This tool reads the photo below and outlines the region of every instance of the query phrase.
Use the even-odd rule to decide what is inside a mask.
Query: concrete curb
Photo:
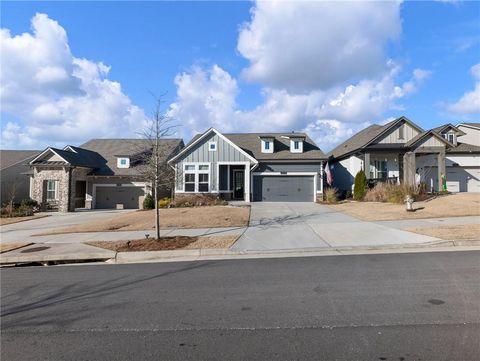
[[[282,250],[242,251],[233,251],[229,249],[201,249],[145,252],[121,252],[116,254],[115,260],[110,260],[109,263],[120,263],[160,262],[179,261],[235,259],[299,257],[356,254],[375,253],[401,253],[420,252],[428,249],[442,251],[453,250],[454,247],[466,250],[480,250],[480,240],[469,240],[449,241],[445,240],[420,244],[396,245],[391,245],[364,247],[311,248]]]
[[[165,262],[171,262],[205,260],[217,260],[263,258],[277,258],[345,255],[363,254],[402,253],[423,252],[427,250],[434,251],[480,250],[480,240],[446,240],[419,244],[347,247],[325,248],[311,248],[276,250],[235,251],[228,249],[197,249],[162,251],[128,252],[117,252],[104,250],[72,253],[62,253],[53,255],[26,254],[9,256],[8,252],[0,255],[0,264],[4,265],[37,262],[77,262],[93,260],[104,260],[109,263],[121,264],[132,263]]]

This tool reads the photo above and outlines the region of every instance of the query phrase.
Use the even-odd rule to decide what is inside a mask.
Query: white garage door
[[[476,167],[469,168],[465,167],[447,167],[447,187],[448,191],[453,192],[480,192],[480,168]]]

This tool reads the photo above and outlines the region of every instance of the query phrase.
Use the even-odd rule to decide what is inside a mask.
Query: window
[[[215,142],[209,142],[209,151],[216,151],[217,149],[217,143]]]
[[[195,178],[196,174],[185,174],[185,192],[194,192],[195,190]]]
[[[388,174],[387,161],[385,160],[375,160],[374,165],[375,163],[375,168],[376,174],[375,178],[383,179],[388,178]]]
[[[130,159],[127,157],[120,157],[118,158],[117,159],[117,167],[120,168],[129,168]]]
[[[298,150],[300,146],[299,147],[299,142],[300,141],[296,140],[294,142],[294,149],[297,150]]]
[[[272,138],[269,138],[265,139],[261,139],[261,149],[262,153],[273,153],[274,149],[273,151],[274,145],[273,140]]]
[[[303,151],[303,140],[301,140],[297,138],[298,139],[290,139],[290,152],[295,153],[302,153]]]
[[[198,164],[200,165],[192,164],[185,164],[184,167],[185,176],[184,174],[184,192],[210,192],[210,182],[209,184],[210,176],[209,178],[210,166],[207,164]]]
[[[455,134],[451,133],[447,133],[446,136],[448,137],[446,137],[449,142],[453,144],[454,144],[455,140]]]
[[[55,180],[47,180],[47,200],[56,200],[57,198],[57,181]]]

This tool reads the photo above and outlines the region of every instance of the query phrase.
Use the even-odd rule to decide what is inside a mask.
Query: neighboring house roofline
[[[23,163],[23,165],[29,165],[29,163],[24,163],[32,158],[32,156],[29,156],[17,161],[14,161],[16,162],[10,164],[6,166],[1,168],[1,171],[3,171],[18,164]]]
[[[71,164],[61,156],[54,150],[56,148],[48,147],[31,161],[29,163],[30,165],[34,165],[34,163],[37,159],[42,157],[47,151],[51,151],[52,152],[59,157],[64,160],[66,164]]]
[[[477,129],[475,130],[480,130],[480,123],[460,123],[455,127],[464,126],[470,128]]]
[[[243,154],[255,164],[257,164],[259,160],[257,160],[247,153],[241,148],[214,128],[212,127],[211,127],[195,140],[182,149],[182,151],[180,152],[175,156],[169,160],[168,161],[169,164],[173,162],[179,158],[195,145],[197,144],[206,137],[209,133],[213,131],[215,133],[223,140]]]

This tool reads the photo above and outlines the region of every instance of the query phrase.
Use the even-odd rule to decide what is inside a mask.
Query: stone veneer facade
[[[32,199],[36,200],[39,204],[44,204],[46,201],[46,180],[54,180],[58,181],[57,197],[58,209],[61,212],[75,211],[75,191],[76,181],[85,181],[88,173],[91,169],[85,168],[53,167],[34,167],[33,171],[34,173],[33,178],[30,180],[33,182],[32,187]]]

